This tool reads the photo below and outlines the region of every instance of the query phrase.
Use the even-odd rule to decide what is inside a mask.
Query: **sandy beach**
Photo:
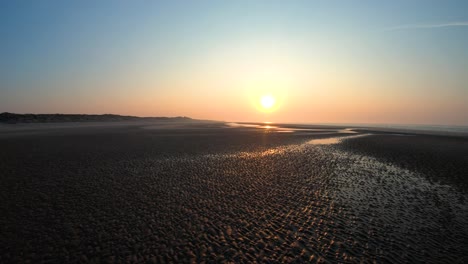
[[[246,263],[365,262],[390,263],[463,263],[468,261],[468,136],[420,135],[416,133],[375,131],[335,126],[291,126],[268,124],[229,124],[218,122],[165,123],[129,121],[109,124],[55,124],[1,125],[0,130],[0,193],[1,263],[204,263],[223,262]]]

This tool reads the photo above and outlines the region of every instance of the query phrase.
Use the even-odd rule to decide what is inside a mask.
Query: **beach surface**
[[[306,262],[449,263],[468,263],[468,136],[461,134],[421,133],[399,129],[388,130],[339,126],[297,125],[250,123],[126,121],[108,123],[0,124],[0,263],[138,263],[200,263],[225,262],[302,263]]]

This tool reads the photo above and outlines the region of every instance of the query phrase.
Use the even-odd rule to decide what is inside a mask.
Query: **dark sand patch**
[[[425,135],[410,135],[406,136],[398,135],[381,134],[362,138],[357,138],[344,141],[342,148],[357,153],[374,156],[407,169],[416,170],[429,177],[432,181],[453,184],[464,189],[468,188],[468,137],[456,137]]]

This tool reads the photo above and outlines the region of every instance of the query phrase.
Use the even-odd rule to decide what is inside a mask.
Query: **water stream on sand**
[[[466,246],[468,239],[468,216],[467,195],[456,191],[450,186],[431,183],[421,174],[384,162],[372,157],[342,151],[334,147],[343,137],[315,139],[300,145],[285,146],[258,152],[242,152],[219,155],[206,155],[181,161],[184,167],[202,167],[206,174],[199,179],[208,186],[213,196],[203,204],[216,213],[218,221],[223,222],[236,230],[236,245],[254,256],[267,253],[274,260],[289,260],[280,256],[281,252],[295,252],[305,260],[352,261],[403,262],[455,262],[468,253]],[[221,237],[213,236],[215,242]],[[346,137],[361,137],[367,134]],[[227,219],[221,215],[231,215]]]

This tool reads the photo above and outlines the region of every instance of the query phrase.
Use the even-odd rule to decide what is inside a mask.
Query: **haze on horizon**
[[[0,112],[31,113],[69,113],[100,114],[107,113],[143,116],[189,116],[193,118],[232,121],[310,122],[319,123],[372,123],[468,125],[468,2],[464,1],[398,1],[113,1],[1,1],[0,8]],[[267,101],[268,109],[260,108],[270,94]]]

